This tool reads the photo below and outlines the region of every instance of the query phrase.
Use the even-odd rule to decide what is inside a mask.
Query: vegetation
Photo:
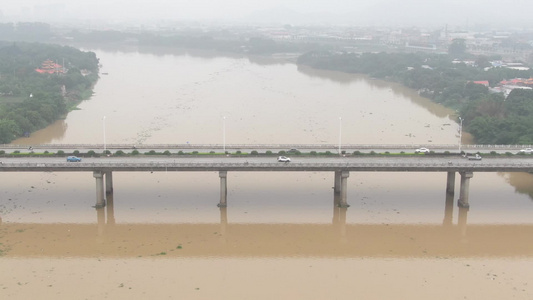
[[[284,52],[307,53],[299,57],[298,63],[318,68],[345,72],[366,74],[372,77],[395,81],[419,91],[421,95],[450,108],[455,109],[463,120],[464,129],[473,135],[477,143],[490,144],[533,144],[533,118],[531,118],[533,95],[531,91],[515,90],[506,98],[501,94],[491,94],[485,86],[471,82],[485,79],[492,87],[504,79],[533,77],[533,71],[521,71],[504,68],[490,68],[490,61],[499,57],[473,56],[466,52],[465,40],[457,39],[451,43],[447,54],[415,53],[354,53],[342,52],[342,48],[324,43],[285,43],[258,36],[243,36],[227,31],[199,31],[191,29],[183,32],[145,32],[137,33],[108,30],[85,32],[75,30],[65,34],[78,42],[87,43],[127,44],[135,41],[142,49],[146,46],[154,47],[211,50],[222,52],[265,55]],[[0,24],[0,62],[0,143],[7,143],[18,137],[44,127],[56,120],[75,107],[79,101],[89,96],[98,74],[98,60],[94,53],[82,52],[73,48],[54,45],[11,41],[47,41],[54,35],[48,24],[39,23]],[[68,71],[63,75],[51,74],[43,75],[33,71],[48,59],[64,65]],[[82,76],[80,70],[87,70],[92,73],[88,76]],[[457,63],[463,60],[472,60],[475,64]]]
[[[31,43],[11,43],[0,47],[0,143],[9,143],[14,139],[28,134],[32,132],[45,127],[58,119],[66,113],[82,99],[82,95],[91,90],[98,77],[98,60],[93,52],[83,52],[73,48],[55,45]],[[48,59],[60,62],[65,68],[65,73],[42,74],[35,71]],[[80,70],[85,70],[91,74],[84,77]]]
[[[298,59],[298,63],[321,69],[337,70],[342,72],[367,74],[372,77],[395,81],[414,89],[418,90],[421,95],[445,106],[455,109],[463,120],[464,129],[473,135],[477,143],[484,144],[533,144],[533,91],[529,90],[514,89],[506,99],[502,93],[490,93],[489,89],[483,85],[473,83],[473,81],[487,80],[492,87],[504,79],[533,77],[533,71],[516,70],[505,68],[491,68],[487,70],[482,68],[492,58],[484,57],[472,57],[464,53],[461,42],[452,43],[452,52],[460,57],[475,61],[473,67],[462,62],[458,63],[452,59],[458,56],[418,53],[369,53],[357,54],[349,53],[311,52],[303,55]]]
[[[81,152],[78,150],[67,152],[59,149],[56,153],[47,151],[41,152],[15,150],[10,153],[1,150],[0,157],[64,157],[70,155],[75,155],[81,157],[99,157],[102,155],[90,149],[86,152]],[[154,150],[150,150],[142,154],[137,150],[132,150],[130,153],[123,150],[117,150],[114,154],[107,150],[108,155],[121,157],[145,155],[146,156],[164,156],[168,157],[177,156],[218,156],[224,153],[211,151],[207,152],[197,152],[199,151],[185,152],[181,150],[176,152],[172,152],[168,150],[161,152]],[[401,151],[399,152],[389,152],[391,151],[378,152],[373,150],[366,152],[357,150],[353,152],[346,152],[341,155],[346,156],[455,156],[458,154],[453,151],[446,151],[438,152],[432,151],[428,153],[417,153]],[[237,151],[232,153],[226,152],[227,156],[262,156],[264,157],[281,155],[285,151],[279,151],[277,154],[267,150],[265,153],[253,152],[248,153]],[[484,156],[516,156],[532,158],[533,160],[533,155],[520,152],[507,152],[503,154],[493,151],[483,153],[475,152]],[[308,152],[300,152],[299,156],[327,156],[338,157],[339,153],[330,151],[318,152],[313,150]],[[471,152],[470,154],[475,154]]]

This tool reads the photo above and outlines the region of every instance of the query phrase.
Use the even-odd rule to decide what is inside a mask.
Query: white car
[[[526,149],[522,149],[521,148],[520,153],[531,154],[533,153],[533,148],[524,148]]]
[[[290,162],[291,160],[289,157],[281,156],[278,157],[278,162]]]
[[[419,148],[415,150],[415,153],[428,153],[431,151],[427,148]]]
[[[482,160],[482,158],[479,154],[475,154],[475,156],[468,156],[468,160]]]

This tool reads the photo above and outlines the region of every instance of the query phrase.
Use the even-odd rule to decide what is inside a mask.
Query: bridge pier
[[[95,208],[100,208],[105,207],[104,188],[103,175],[101,171],[93,171],[93,176],[96,180],[96,201]]]
[[[220,183],[220,201],[218,205],[218,207],[227,207],[227,171],[219,171]]]
[[[335,171],[334,176],[334,192],[336,193],[340,193],[341,189],[341,179],[342,171]]]
[[[474,177],[473,176],[473,172],[460,172],[461,178],[460,195],[458,201],[458,206],[464,208],[469,208],[469,201],[468,203],[469,197],[469,184],[470,178]]]
[[[341,173],[340,180],[340,192],[339,207],[344,208],[350,207],[347,203],[347,179],[349,176],[349,171],[343,171],[339,173]]]
[[[103,174],[105,174],[105,188],[106,194],[112,194],[113,192],[113,186],[112,173],[111,171],[107,171]]]
[[[455,184],[455,172],[447,172],[447,182],[446,193],[449,194],[454,194]]]

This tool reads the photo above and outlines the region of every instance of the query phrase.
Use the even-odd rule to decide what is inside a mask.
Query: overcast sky
[[[15,17],[19,20],[28,21],[55,18],[59,20],[68,19],[97,19],[111,21],[137,20],[141,22],[157,20],[188,21],[277,21],[283,23],[348,23],[356,25],[430,25],[447,24],[451,25],[506,24],[513,26],[524,26],[533,28],[533,22],[530,16],[533,9],[533,0],[498,1],[494,0],[2,0],[0,7],[4,20],[12,21]]]

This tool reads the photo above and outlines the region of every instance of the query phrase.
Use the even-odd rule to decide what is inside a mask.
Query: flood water
[[[228,173],[228,208],[219,209],[219,173],[113,173],[114,192],[104,209],[95,210],[95,181],[91,173],[3,173],[0,203],[0,266],[7,271],[0,274],[0,298],[11,299],[405,299],[532,299],[533,236],[533,175],[521,173],[475,173],[470,182],[470,210],[459,210],[456,205],[457,196],[445,195],[446,173],[351,173],[348,182],[348,210],[334,207],[333,173]],[[400,86],[361,76],[313,70],[274,60],[189,53],[159,53],[143,51],[117,51],[94,49],[103,66],[94,96],[55,124],[13,144],[99,144],[106,143],[163,144],[222,144],[224,135],[227,144],[338,144],[340,139],[345,144],[459,144],[454,113]]]

